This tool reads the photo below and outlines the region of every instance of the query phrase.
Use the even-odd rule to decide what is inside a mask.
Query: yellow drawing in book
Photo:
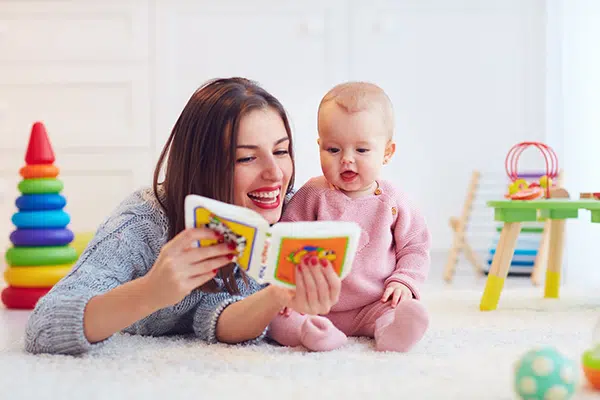
[[[253,247],[257,234],[257,227],[245,224],[241,222],[224,218],[218,216],[208,209],[199,206],[195,210],[195,227],[204,226],[221,234],[226,243],[235,242],[238,254],[235,260],[242,269],[247,270],[251,263],[251,259],[255,256],[252,252]],[[201,240],[199,246],[207,246],[217,244],[217,239]]]
[[[238,256],[234,260],[245,273],[260,283],[270,283],[286,287],[295,287],[295,275],[296,267],[304,257],[312,256],[329,261],[338,275],[343,279],[347,276],[351,269],[361,231],[360,227],[353,222],[337,221],[287,222],[276,223],[272,226],[258,213],[250,209],[221,202],[197,195],[188,195],[185,201],[185,215],[186,227],[206,227],[219,233],[227,243],[235,243]],[[204,240],[199,243],[200,246],[208,246],[216,244],[218,240]]]

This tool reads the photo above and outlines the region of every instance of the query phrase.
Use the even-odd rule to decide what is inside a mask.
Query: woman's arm
[[[103,294],[98,295],[90,299],[85,309],[83,317],[83,322],[84,334],[87,340],[91,343],[101,342],[114,334],[128,327],[147,316],[155,312],[159,309],[151,295],[147,279],[142,277],[119,286]]]
[[[232,296],[227,293],[205,294],[199,304],[194,317],[194,330],[197,336],[209,342],[238,343],[261,340],[267,333],[267,329],[272,319],[277,316],[280,310],[286,306],[298,312],[308,314],[327,314],[333,305],[337,303],[341,286],[341,281],[328,260],[322,264],[315,259],[306,258],[302,267],[296,270],[296,289],[289,289],[271,285],[261,290],[255,281],[250,280],[249,297]],[[242,280],[238,278],[238,286],[242,284]]]
[[[238,343],[252,340],[262,335],[272,320],[289,301],[291,297],[280,289],[274,286],[269,286],[264,289],[259,291],[240,301],[235,302],[225,308],[218,319],[216,326],[216,339],[221,342],[230,343]]]

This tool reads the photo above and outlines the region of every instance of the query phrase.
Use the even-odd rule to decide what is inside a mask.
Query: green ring
[[[590,368],[595,369],[600,369],[600,355],[599,350],[600,350],[597,346],[595,349],[590,349],[585,351],[582,356],[582,364]]]
[[[74,263],[78,257],[75,248],[68,246],[50,246],[34,247],[22,246],[20,247],[12,247],[8,249],[5,255],[6,262],[10,266],[36,266],[59,265]]]
[[[18,186],[18,190],[23,194],[50,194],[62,192],[64,185],[62,181],[56,178],[36,178],[34,179],[24,179],[19,182]]]

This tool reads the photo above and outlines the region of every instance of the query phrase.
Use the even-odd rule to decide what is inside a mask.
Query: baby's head
[[[363,82],[347,82],[334,87],[326,94],[319,105],[318,118],[318,129],[321,165],[324,175],[328,181],[352,197],[371,193],[379,176],[382,165],[388,162],[396,150],[393,140],[394,123],[392,103],[384,91],[375,84]]]

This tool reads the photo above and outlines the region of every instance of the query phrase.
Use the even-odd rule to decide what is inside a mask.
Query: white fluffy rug
[[[0,353],[0,398],[13,399],[163,399],[167,398],[208,399],[354,399],[514,399],[512,380],[513,362],[526,351],[537,345],[552,345],[579,362],[582,351],[591,344],[592,330],[600,315],[600,297],[564,291],[560,300],[542,300],[543,288],[505,289],[498,311],[483,313],[478,310],[480,291],[439,288],[426,294],[426,301],[432,313],[432,326],[422,343],[409,354],[387,354],[374,352],[370,339],[354,339],[345,348],[329,353],[309,353],[300,348],[290,349],[265,344],[253,346],[206,345],[189,338],[150,338],[119,335],[98,351],[81,357],[27,355],[22,352],[21,325],[14,327],[14,313],[12,339]],[[582,384],[574,399],[598,398]],[[0,309],[0,322],[6,321],[10,311]],[[15,318],[25,320],[26,314]]]

